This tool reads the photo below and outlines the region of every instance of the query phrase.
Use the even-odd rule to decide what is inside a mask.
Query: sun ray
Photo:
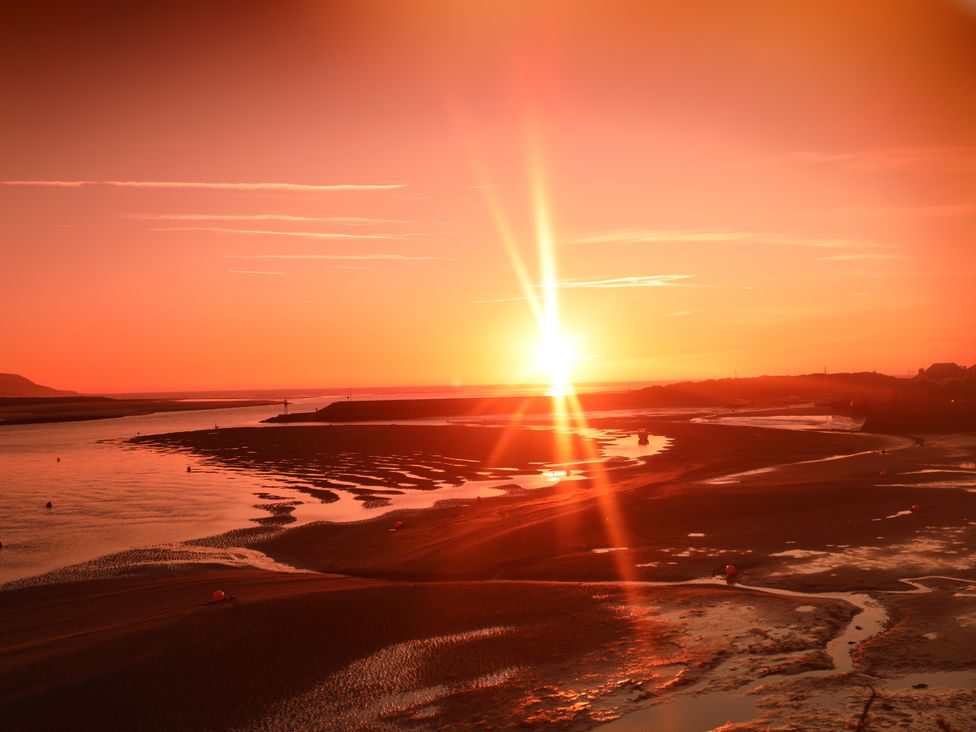
[[[505,249],[536,326],[537,346],[532,370],[546,379],[554,441],[553,453],[558,463],[585,461],[588,482],[602,517],[607,546],[629,546],[627,524],[618,503],[614,485],[608,475],[598,447],[587,439],[574,439],[575,435],[585,436],[589,427],[573,385],[573,367],[578,358],[576,341],[564,332],[560,309],[558,259],[540,144],[530,124],[527,128],[528,171],[537,266],[537,279],[533,280],[519,241],[482,166],[474,165],[500,240]],[[501,430],[493,458],[500,454],[523,427],[527,403],[523,403],[518,414],[512,415]],[[617,578],[626,582],[637,580],[636,570],[626,552],[609,552]],[[570,541],[578,528],[578,511],[566,511],[560,518],[560,533]],[[633,585],[626,595],[638,592]]]
[[[540,326],[539,356],[549,381],[549,396],[563,396],[572,392],[571,367],[572,349],[569,341],[562,332],[559,308],[557,264],[543,167],[537,145],[530,146],[530,170],[535,230],[540,281],[538,286],[542,293],[542,320]]]

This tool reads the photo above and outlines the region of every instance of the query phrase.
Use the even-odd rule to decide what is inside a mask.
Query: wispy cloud
[[[371,267],[363,265],[333,265],[333,269],[358,271],[371,269]]]
[[[682,311],[677,311],[669,313],[668,314],[669,317],[681,317],[691,315],[697,311],[689,310],[684,310]]]
[[[122,180],[3,180],[0,184],[8,186],[61,188],[76,188],[96,186],[143,189],[172,189],[259,192],[315,192],[384,190],[405,188],[406,184],[313,184],[270,182],[211,182],[189,181],[144,181]]]
[[[227,228],[223,227],[194,227],[151,227],[148,231],[161,232],[203,232],[252,236],[269,236],[323,239],[377,239],[386,240],[401,239],[432,238],[424,234],[412,233],[374,233],[322,232],[259,230]]]
[[[572,289],[595,288],[600,289],[689,286],[683,281],[694,277],[694,275],[669,275],[630,276],[617,278],[585,280],[563,280],[556,283],[558,288]],[[500,303],[533,300],[541,300],[542,294],[524,296],[484,299],[475,300],[476,303]],[[532,284],[533,288],[542,290],[543,284]]]
[[[850,254],[844,254],[822,257],[821,259],[825,261],[846,261],[869,260],[898,260],[913,259],[909,255],[889,253],[852,253]]]
[[[668,275],[631,276],[617,278],[589,280],[562,280],[557,283],[558,287],[567,289],[580,288],[621,288],[644,287],[666,287],[687,285],[683,280],[695,277],[687,274],[677,275],[670,274]]]
[[[359,225],[370,224],[445,223],[440,221],[421,222],[412,220],[346,216],[310,216],[267,213],[263,214],[127,214],[124,218],[136,220],[153,221],[259,221],[335,223]]]
[[[831,165],[854,170],[877,171],[921,171],[966,172],[976,171],[976,146],[969,145],[953,146],[936,146],[910,146],[842,152],[797,152],[786,157],[785,161],[811,165]]]
[[[571,240],[570,243],[582,244],[597,243],[648,243],[693,242],[740,241],[750,239],[752,235],[739,232],[727,231],[696,231],[674,230],[647,230],[631,228],[622,228],[588,235]]]
[[[228,270],[229,273],[245,274],[252,275],[283,275],[283,272],[277,271],[266,271],[244,270]]]
[[[650,230],[626,228],[592,234],[571,240],[572,244],[620,243],[634,244],[647,243],[716,243],[747,242],[777,245],[825,248],[846,248],[854,246],[878,246],[872,243],[840,238],[805,238],[793,237],[776,234],[722,230]]]
[[[321,260],[354,261],[388,260],[397,261],[458,261],[452,258],[434,256],[412,255],[389,253],[374,253],[372,254],[268,254],[246,255],[225,255],[229,258],[249,260]]]

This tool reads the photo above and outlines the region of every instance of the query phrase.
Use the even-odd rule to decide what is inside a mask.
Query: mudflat
[[[618,469],[592,469],[586,479],[417,511],[396,511],[368,521],[249,528],[196,543],[258,550],[288,572],[170,565],[103,576],[75,569],[7,587],[0,610],[0,708],[14,729],[373,729],[540,728],[587,729],[611,722],[619,729],[663,728],[679,730],[726,729],[969,729],[976,725],[973,684],[976,640],[975,493],[938,479],[967,468],[968,441],[950,437],[920,441],[898,436],[780,430],[666,420],[614,419],[599,425],[626,433],[639,425],[670,440],[668,449]],[[187,450],[215,464],[266,472],[332,462],[348,435],[324,427],[285,427],[165,436],[153,447]],[[349,424],[362,455],[385,455],[386,468],[417,439],[460,472],[490,466],[475,431],[456,455],[435,426],[395,439],[396,425],[370,431]],[[552,456],[536,440],[553,432],[510,428],[526,471]],[[230,599],[211,600],[218,588]]]

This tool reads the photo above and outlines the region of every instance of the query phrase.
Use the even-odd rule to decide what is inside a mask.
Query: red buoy
[[[922,508],[920,504],[914,504],[910,507],[912,512],[917,512],[921,511],[921,507]]]
[[[213,594],[213,600],[216,602],[221,602],[226,599],[226,595],[224,591],[220,590],[216,590]]]
[[[403,527],[402,521],[398,520],[394,521],[393,526],[395,529],[399,529]]]
[[[725,566],[725,573],[727,577],[731,578],[736,576],[738,571],[736,567],[730,563]]]

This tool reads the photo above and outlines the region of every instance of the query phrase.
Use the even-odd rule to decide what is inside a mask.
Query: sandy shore
[[[778,430],[668,421],[641,424],[672,439],[672,448],[608,477],[355,523],[256,527],[200,543],[247,546],[302,572],[204,568],[20,587],[0,593],[0,712],[12,729],[325,729],[590,728],[617,718],[617,728],[647,728],[645,713],[671,710],[670,730],[709,730],[732,718],[743,729],[851,730],[863,714],[868,728],[969,729],[976,727],[975,694],[966,680],[976,667],[976,572],[973,568],[976,493],[924,485],[921,470],[959,460],[959,445],[931,440],[921,447],[909,438]],[[737,566],[739,585],[653,585],[704,579],[728,563]],[[200,432],[177,445],[218,461],[239,459],[224,446],[220,455]],[[247,452],[245,460],[274,463],[287,428],[261,429],[279,448]],[[315,439],[295,442],[291,460],[320,460]],[[928,688],[902,688],[918,674],[928,674]],[[228,603],[210,602],[216,588],[236,597]],[[628,431],[634,424],[619,420],[602,425]]]

